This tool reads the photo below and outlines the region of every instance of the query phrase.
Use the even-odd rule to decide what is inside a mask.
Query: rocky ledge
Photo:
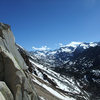
[[[29,73],[28,68],[22,57],[17,49],[15,44],[15,40],[13,34],[12,34],[10,26],[6,24],[0,23],[0,100],[39,100],[39,98],[36,92],[35,91],[32,81],[30,77],[30,71]]]

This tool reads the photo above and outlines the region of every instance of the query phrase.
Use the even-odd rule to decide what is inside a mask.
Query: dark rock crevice
[[[3,68],[5,68],[4,64],[4,60],[2,54],[0,54],[0,81],[4,81],[4,75],[5,71],[4,73],[5,69]]]
[[[4,39],[3,34],[1,28],[0,30],[0,36],[3,40]]]

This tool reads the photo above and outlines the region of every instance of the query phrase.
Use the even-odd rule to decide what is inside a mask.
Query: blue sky
[[[32,46],[34,46],[37,48],[41,47],[42,46],[47,46],[52,49],[54,49],[58,47],[59,45],[59,43],[66,44],[71,42],[72,41],[90,42],[95,41],[100,41],[100,0],[8,0],[1,0],[0,3],[0,22],[3,22],[11,25],[12,30],[16,39],[16,42],[21,45],[26,49],[28,50],[32,50]]]

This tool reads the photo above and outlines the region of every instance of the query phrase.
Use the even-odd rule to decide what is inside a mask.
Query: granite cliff
[[[35,91],[32,81],[30,77],[30,73],[28,69],[28,67],[22,57],[17,49],[16,44],[15,46],[15,41],[12,31],[11,33],[11,29],[10,26],[6,24],[0,23],[0,100],[39,100],[39,97],[38,97],[36,92]]]

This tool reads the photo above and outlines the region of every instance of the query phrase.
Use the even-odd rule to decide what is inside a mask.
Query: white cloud
[[[43,51],[51,49],[46,46],[43,46],[39,48],[37,48],[33,46],[32,49],[34,50],[36,50]]]
[[[61,47],[65,46],[61,43],[59,43],[59,46]]]

